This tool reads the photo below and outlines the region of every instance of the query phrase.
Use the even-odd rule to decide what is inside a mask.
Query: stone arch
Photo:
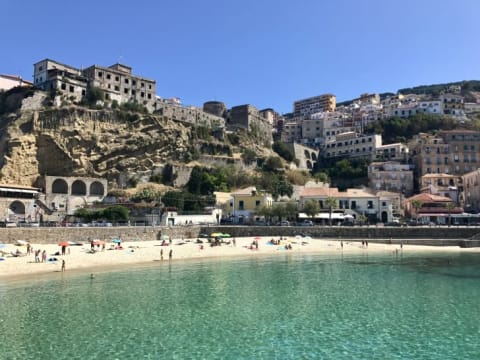
[[[311,155],[311,157],[313,161],[317,161],[317,157],[316,153],[312,152]]]
[[[52,184],[52,190],[51,188],[52,193],[61,194],[68,194],[68,185],[66,181],[62,179],[56,179]]]
[[[24,219],[25,215],[25,206],[21,201],[15,200],[10,204],[9,209],[15,216],[22,218],[22,220]]]
[[[104,196],[104,188],[103,184],[97,181],[93,181],[90,186],[90,190],[89,194],[92,195]]]
[[[310,160],[307,160],[306,163],[306,165],[308,169],[312,169],[313,168],[312,164]]]
[[[309,151],[305,149],[304,152],[305,157],[308,159],[310,159],[310,155]]]
[[[71,195],[86,195],[86,190],[87,188],[85,182],[84,182],[80,180],[77,180],[72,183]]]

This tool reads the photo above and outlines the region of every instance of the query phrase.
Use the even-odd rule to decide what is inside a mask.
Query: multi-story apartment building
[[[443,94],[440,96],[440,100],[443,104],[445,114],[456,115],[463,115],[464,113],[464,99],[461,95],[455,94]]]
[[[307,116],[316,113],[326,111],[335,111],[336,103],[336,99],[335,95],[331,94],[324,94],[321,95],[304,99],[295,101],[294,104],[294,116]]]
[[[407,145],[400,143],[393,143],[391,144],[381,145],[376,148],[376,156],[377,160],[382,161],[386,161],[390,160],[395,161],[399,161],[405,163],[408,161],[409,150]]]
[[[345,132],[347,133],[338,134],[335,139],[326,143],[323,154],[327,158],[348,157],[352,158],[359,157],[375,159],[377,146],[378,147],[382,145],[382,135],[360,135],[354,132]]]
[[[448,131],[442,131],[437,135],[420,134],[416,136],[409,146],[410,152],[413,156],[415,162],[419,177],[426,174],[437,173],[460,175],[473,171],[480,167],[480,132],[471,130],[450,130]]]
[[[44,59],[34,64],[34,86],[45,91],[54,90],[59,94],[72,101],[78,102],[82,100],[92,88],[97,88],[101,90],[107,103],[115,100],[119,103],[132,102],[136,102],[143,105],[152,112],[155,107],[155,81],[134,75],[133,76],[131,67],[120,64],[115,64],[109,67],[103,67],[96,65],[81,70],[71,66],[60,63],[50,59]]]
[[[288,122],[283,122],[280,132],[280,140],[283,142],[288,143],[292,143],[300,140],[302,136],[302,126],[298,125],[296,121],[286,121]]]
[[[403,194],[405,196],[410,196],[413,194],[414,186],[414,176],[412,166],[407,164],[403,164],[393,161],[387,162],[374,162],[369,165],[368,170],[369,187],[376,191],[389,191]]]

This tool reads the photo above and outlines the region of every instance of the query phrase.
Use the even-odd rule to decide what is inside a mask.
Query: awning
[[[346,220],[346,215],[342,213],[332,213],[331,215],[331,219],[334,220]],[[319,213],[314,216],[314,219],[324,219],[329,220],[330,218],[330,214],[328,213]],[[305,213],[299,213],[298,217],[300,218],[298,219],[310,219],[312,218]],[[348,218],[352,219],[351,218],[351,217],[347,217]]]

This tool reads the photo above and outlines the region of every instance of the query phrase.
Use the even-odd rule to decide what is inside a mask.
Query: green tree
[[[116,222],[120,220],[128,220],[129,216],[129,211],[126,207],[119,205],[113,205],[115,206],[110,206],[104,209],[103,212],[103,218],[107,219],[108,220]]]
[[[279,221],[283,221],[282,220],[286,215],[287,214],[286,209],[284,204],[277,204],[272,207],[272,216],[277,217]]]
[[[241,157],[245,164],[249,165],[257,160],[257,155],[255,151],[247,148],[243,150]]]
[[[273,215],[271,206],[262,205],[257,209],[255,210],[255,214],[258,216],[262,217],[266,220],[264,221],[271,221],[271,219]]]
[[[423,202],[419,200],[413,200],[411,201],[411,205],[415,210],[415,217],[417,222],[418,222],[418,218],[419,210],[423,205]]]
[[[161,192],[154,189],[150,187],[145,187],[134,194],[131,199],[134,202],[142,202],[140,201],[149,202],[153,202],[158,200],[161,196]]]
[[[279,170],[277,169],[283,169],[283,165],[281,160],[279,157],[273,156],[271,156],[267,158],[263,166],[263,169],[268,172],[274,172]]]
[[[452,222],[451,214],[453,209],[455,208],[455,205],[451,202],[450,202],[446,204],[446,208],[448,213],[448,227],[450,227]]]
[[[296,218],[298,213],[298,207],[297,203],[293,201],[290,201],[285,204],[285,211],[287,219],[291,220]]]
[[[293,153],[288,146],[283,143],[283,142],[278,141],[273,143],[272,149],[281,157],[288,162],[292,162],[295,158]]]
[[[304,204],[303,209],[303,210],[306,214],[308,216],[312,218],[313,221],[314,217],[314,216],[320,212],[320,207],[318,201],[311,199]]]
[[[333,209],[337,207],[338,207],[338,202],[336,198],[331,197],[327,197],[325,201],[325,205],[329,208],[329,224],[331,227],[332,223],[332,217]]]

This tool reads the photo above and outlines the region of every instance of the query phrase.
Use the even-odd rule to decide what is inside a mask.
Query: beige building
[[[463,192],[460,196],[461,204],[467,211],[471,211],[480,212],[480,168],[470,172],[462,175],[463,188]]]
[[[413,194],[414,184],[414,178],[412,166],[407,164],[402,164],[398,162],[390,161],[392,162],[374,162],[369,165],[368,169],[369,187],[375,191],[387,191],[400,193],[406,196],[410,196]]]
[[[419,134],[409,143],[410,153],[413,157],[419,177],[431,173],[441,173],[457,175],[462,175],[480,168],[480,132],[469,130],[452,130],[448,131],[442,131],[437,135]]]
[[[420,191],[423,193],[428,193],[441,196],[450,198],[455,204],[459,204],[459,195],[463,190],[463,180],[461,176],[454,175],[448,174],[441,174],[433,173],[431,174],[426,174],[420,177],[419,183],[420,187]]]
[[[304,99],[295,101],[293,111],[295,116],[307,116],[315,113],[327,111],[335,111],[336,103],[336,99],[335,95],[331,94],[324,94],[321,95]]]
[[[15,87],[21,86],[24,87],[30,87],[33,85],[31,81],[26,81],[19,76],[8,75],[4,74],[0,74],[0,90],[4,90],[5,91]]]

